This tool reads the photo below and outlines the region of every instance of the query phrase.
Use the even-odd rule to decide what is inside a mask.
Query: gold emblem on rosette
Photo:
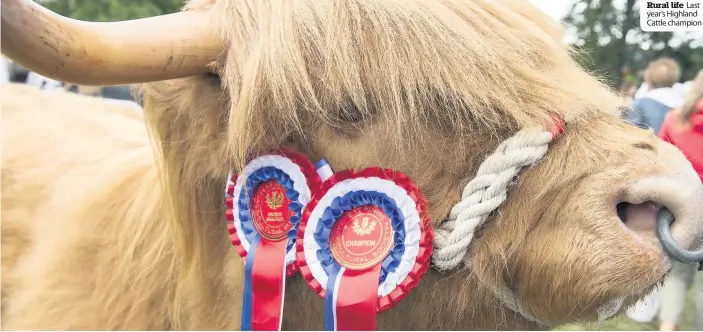
[[[262,237],[272,241],[278,241],[284,239],[289,231],[293,226],[290,222],[290,217],[294,216],[294,212],[289,210],[289,200],[286,195],[286,190],[281,184],[274,180],[268,180],[258,186],[253,196],[250,210],[255,228]]]
[[[344,213],[332,228],[330,235],[330,249],[335,260],[341,265],[348,269],[357,270],[364,270],[382,262],[388,254],[392,248],[394,232],[391,225],[391,221],[379,207],[372,205],[366,205],[357,207]]]

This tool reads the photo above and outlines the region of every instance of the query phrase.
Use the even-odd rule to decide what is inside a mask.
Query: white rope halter
[[[482,225],[488,218],[490,214],[503,204],[507,198],[507,190],[514,177],[518,175],[523,168],[538,163],[547,152],[549,143],[561,132],[563,126],[559,126],[554,132],[540,128],[531,128],[522,130],[499,145],[494,152],[485,159],[479,167],[477,174],[465,187],[462,194],[462,200],[452,207],[448,219],[435,230],[433,260],[434,267],[441,271],[453,269],[461,263],[466,255],[476,229]],[[492,290],[496,297],[503,302],[505,306],[527,319],[543,326],[547,326],[523,309],[516,295],[505,286],[499,289]]]
[[[507,198],[507,190],[512,181],[524,168],[538,163],[547,152],[549,145],[563,130],[564,123],[559,119],[559,125],[552,130],[537,128],[524,129],[500,144],[492,154],[487,157],[479,167],[477,174],[464,188],[461,201],[454,205],[447,220],[435,229],[433,263],[436,269],[443,271],[455,268],[464,260],[476,229],[488,219],[489,215],[504,203]],[[543,326],[547,325],[523,309],[517,295],[506,286],[492,290],[496,297],[509,309],[521,315],[526,319]],[[599,321],[609,318],[617,312],[622,304],[624,298],[618,298],[608,302],[598,309]]]
[[[548,149],[548,145],[556,135],[550,132],[537,129],[524,129],[500,144],[493,154],[489,155],[479,168],[476,176],[464,188],[461,201],[452,208],[448,219],[435,230],[433,260],[435,267],[440,270],[449,270],[459,265],[465,256],[474,234],[475,230],[485,222],[490,214],[500,206],[507,199],[507,188],[511,181],[524,167],[535,164],[545,155]]]

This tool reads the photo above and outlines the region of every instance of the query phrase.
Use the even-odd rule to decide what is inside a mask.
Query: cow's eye
[[[221,77],[218,73],[214,72],[209,72],[206,74],[210,79],[217,80],[219,84],[220,82],[221,84]]]
[[[363,120],[363,116],[362,111],[355,105],[350,103],[345,105],[339,109],[338,117],[341,122],[347,124],[355,124],[360,122]]]

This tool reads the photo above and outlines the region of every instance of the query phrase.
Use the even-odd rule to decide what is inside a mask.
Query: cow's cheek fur
[[[647,152],[633,150],[630,161],[616,159],[603,161],[603,171],[585,175],[560,187],[551,187],[537,203],[538,207],[526,208],[535,201],[526,199],[522,201],[514,200],[506,205],[505,215],[514,216],[521,215],[525,219],[523,225],[508,228],[522,227],[524,239],[519,247],[506,246],[501,250],[515,254],[509,260],[512,269],[505,276],[505,280],[521,299],[528,311],[553,325],[580,319],[596,319],[594,312],[602,305],[615,298],[626,297],[624,308],[650,290],[667,271],[669,263],[661,251],[653,231],[634,233],[616,216],[615,207],[618,197],[626,188],[628,184],[648,174],[658,173],[656,167],[637,164],[646,158]],[[498,220],[504,227],[508,220]]]
[[[622,297],[637,298],[650,288],[665,271],[664,259],[658,250],[647,241],[635,237],[620,225],[620,221],[597,211],[590,211],[582,206],[568,205],[557,215],[547,213],[543,218],[544,223],[528,236],[516,259],[514,271],[513,283],[525,306],[529,311],[554,325],[581,319],[595,319],[592,313],[599,307],[612,299]],[[573,215],[573,220],[564,220],[560,216]],[[589,224],[580,223],[580,219],[594,221]],[[560,222],[554,227],[549,227],[544,224]],[[594,219],[590,219],[589,211]]]

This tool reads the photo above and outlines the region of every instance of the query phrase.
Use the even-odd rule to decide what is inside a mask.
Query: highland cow
[[[563,133],[554,139],[541,162],[522,171],[511,186],[505,201],[478,230],[459,267],[441,272],[431,269],[407,299],[377,317],[378,329],[539,329],[579,320],[593,320],[625,309],[660,282],[670,268],[670,259],[655,235],[656,212],[665,208],[676,217],[671,229],[679,246],[690,250],[700,245],[703,235],[703,187],[688,161],[674,147],[657,139],[652,133],[628,125],[616,117],[621,100],[603,84],[579,67],[558,39],[560,32],[533,11],[521,11],[513,2],[432,0],[266,1],[191,1],[182,13],[124,23],[86,23],[63,19],[28,1],[8,0],[2,2],[2,52],[42,75],[78,84],[141,83],[145,120],[90,97],[60,94],[51,96],[10,86],[2,87],[2,318],[5,329],[239,329],[244,265],[228,240],[222,193],[229,170],[240,171],[251,154],[282,146],[304,153],[311,161],[325,158],[334,169],[359,169],[375,165],[403,171],[417,184],[429,201],[429,214],[438,233],[486,156],[518,131],[564,120]],[[283,329],[321,329],[323,302],[297,275],[287,282]]]

